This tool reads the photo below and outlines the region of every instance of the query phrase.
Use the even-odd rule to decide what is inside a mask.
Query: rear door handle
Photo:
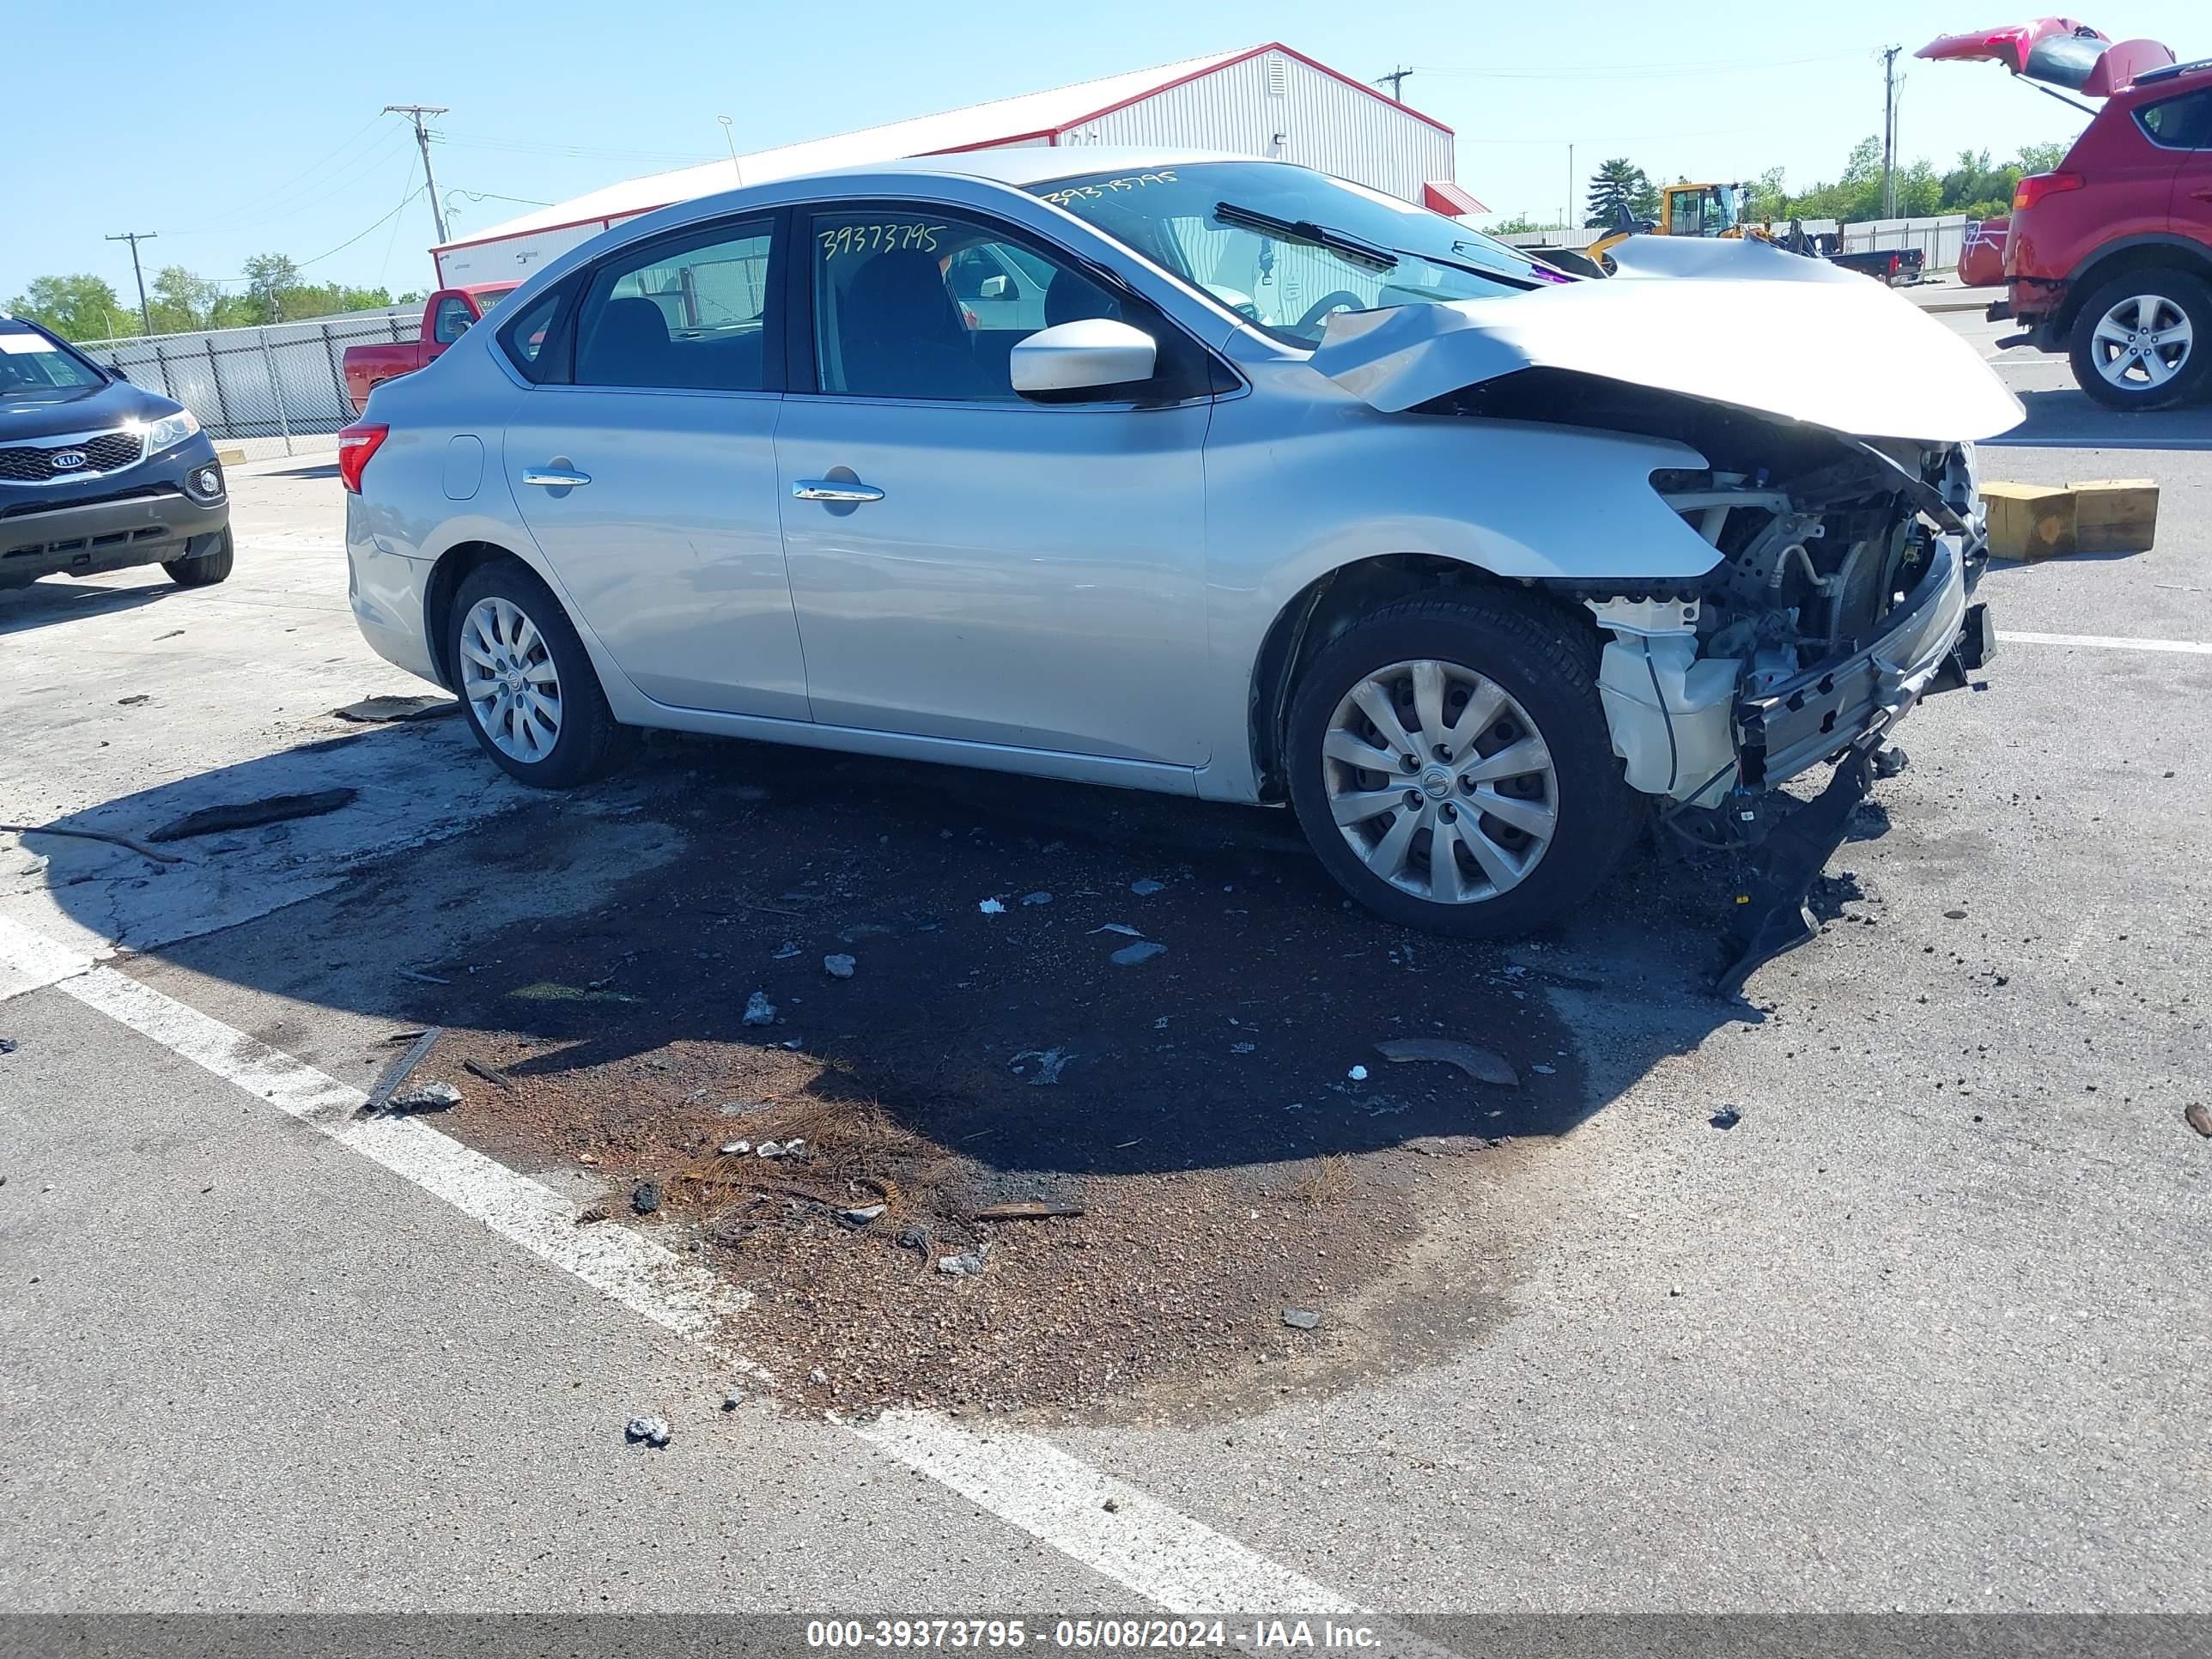
[[[570,488],[588,485],[592,481],[590,475],[576,470],[560,470],[550,468],[527,469],[520,475],[524,484],[548,488]]]
[[[797,500],[842,503],[869,503],[881,501],[884,495],[883,489],[853,480],[814,479],[794,482],[792,495]]]

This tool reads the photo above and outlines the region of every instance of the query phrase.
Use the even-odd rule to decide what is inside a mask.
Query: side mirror
[[[1151,380],[1155,371],[1158,348],[1152,337],[1126,323],[1109,319],[1087,319],[1052,326],[1027,336],[1014,345],[1009,356],[1012,389],[1024,395],[1050,394],[1129,385]]]
[[[980,285],[979,298],[994,301],[1006,299],[1012,293],[1011,280],[1001,273],[985,278]]]

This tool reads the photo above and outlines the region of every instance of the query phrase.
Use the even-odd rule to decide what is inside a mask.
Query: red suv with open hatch
[[[2146,39],[2117,41],[2066,18],[2045,18],[2028,24],[1942,38],[1917,54],[1932,59],[1990,59],[2071,103],[2069,93],[2103,100],[2101,109],[2077,104],[2094,118],[2055,170],[2021,178],[2014,198],[2003,262],[2008,298],[1990,308],[1992,320],[2017,319],[2027,331],[2003,343],[2069,354],[2077,382],[2095,400],[2114,409],[2144,410],[2187,402],[2212,390],[2212,58],[2178,64],[2168,47]]]

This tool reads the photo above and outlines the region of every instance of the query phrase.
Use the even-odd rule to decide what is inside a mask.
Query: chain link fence
[[[81,349],[144,389],[168,397],[191,411],[216,441],[239,445],[252,456],[331,448],[331,435],[355,418],[343,374],[343,355],[349,345],[410,341],[420,337],[421,307],[323,317],[296,323],[80,343]]]

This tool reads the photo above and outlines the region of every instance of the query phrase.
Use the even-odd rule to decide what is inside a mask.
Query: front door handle
[[[817,479],[797,481],[793,487],[793,495],[797,500],[840,503],[869,503],[881,501],[885,494],[882,489],[852,480]]]
[[[548,488],[570,488],[587,485],[592,481],[588,474],[573,469],[562,470],[548,467],[526,470],[520,477],[524,484]]]

